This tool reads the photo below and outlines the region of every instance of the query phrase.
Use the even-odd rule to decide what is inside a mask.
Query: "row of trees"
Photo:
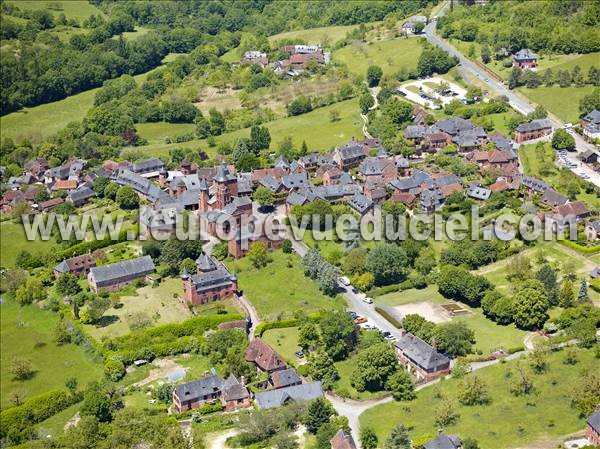
[[[541,73],[530,70],[523,70],[517,67],[512,69],[508,79],[508,87],[511,89],[521,86],[525,86],[529,88],[535,88],[543,85],[547,87],[558,85],[563,88],[573,85],[577,87],[581,87],[587,84],[594,86],[600,86],[600,71],[596,66],[592,65],[589,69],[586,77],[579,65],[575,65],[571,71],[566,70],[559,70],[555,73],[550,68]]]

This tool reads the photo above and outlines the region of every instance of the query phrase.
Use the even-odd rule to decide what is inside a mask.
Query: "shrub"
[[[107,379],[111,380],[111,381],[115,382],[121,379],[125,374],[125,368],[124,363],[117,359],[110,359],[105,362],[104,367],[104,373]]]

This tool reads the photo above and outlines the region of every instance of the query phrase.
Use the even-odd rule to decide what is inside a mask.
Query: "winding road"
[[[477,78],[491,90],[500,95],[507,97],[511,106],[519,112],[525,115],[534,111],[537,105],[525,99],[496,79],[482,67],[473,62],[461,53],[453,46],[441,38],[436,35],[436,25],[437,21],[433,20],[424,28],[424,35],[429,42],[443,49],[450,54],[458,58],[460,63],[460,67],[463,72],[468,72],[473,76]],[[580,164],[577,168],[573,170],[576,174],[583,172],[589,176],[589,181],[600,187],[600,174],[594,171],[584,164]],[[576,148],[578,153],[588,150],[597,150],[596,146],[586,141],[578,133],[572,133],[576,143]],[[554,128],[561,128],[565,125],[554,117],[548,117]],[[438,12],[437,17],[445,15],[450,3],[447,2]],[[573,157],[573,162],[579,162]]]

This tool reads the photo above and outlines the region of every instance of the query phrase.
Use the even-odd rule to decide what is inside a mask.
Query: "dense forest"
[[[467,42],[476,42],[489,45],[501,59],[505,50],[513,53],[523,48],[529,48],[537,52],[566,54],[571,53],[590,53],[600,50],[600,2],[596,0],[563,0],[515,1],[490,1],[488,5],[466,6],[455,2],[456,6],[446,15],[439,18],[437,26],[444,38],[452,37]]]
[[[29,106],[51,102],[100,85],[106,80],[125,74],[133,75],[147,71],[161,64],[163,57],[170,52],[189,52],[200,45],[207,46],[216,57],[239,45],[242,32],[250,32],[259,38],[286,30],[331,25],[347,25],[381,20],[392,13],[404,18],[435,0],[412,0],[401,2],[369,1],[336,2],[330,1],[308,2],[274,2],[259,0],[246,2],[243,8],[231,1],[158,2],[148,1],[123,2],[101,1],[94,2],[108,17],[92,16],[80,23],[61,14],[56,17],[46,10],[30,11],[11,3],[1,2],[1,27],[2,51],[0,111],[4,114]],[[49,32],[58,25],[86,29],[71,35],[65,42]],[[151,32],[130,43],[122,37],[122,33],[134,30],[136,25],[150,27]]]

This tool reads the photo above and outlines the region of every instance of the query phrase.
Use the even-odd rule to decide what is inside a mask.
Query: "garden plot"
[[[413,81],[402,85],[398,87],[398,91],[409,100],[426,107],[432,108],[434,100],[439,99],[442,105],[446,105],[454,99],[463,100],[466,95],[466,90],[458,85],[438,77],[425,78],[427,79]],[[436,92],[435,87],[441,85],[442,82],[448,85],[448,90],[454,94],[449,93],[445,95]],[[420,91],[421,94],[415,93]]]
[[[411,314],[416,314],[428,320],[437,324],[447,322],[451,320],[451,314],[441,306],[431,301],[421,301],[423,302],[418,302],[388,307],[384,309],[400,322],[404,316]]]

